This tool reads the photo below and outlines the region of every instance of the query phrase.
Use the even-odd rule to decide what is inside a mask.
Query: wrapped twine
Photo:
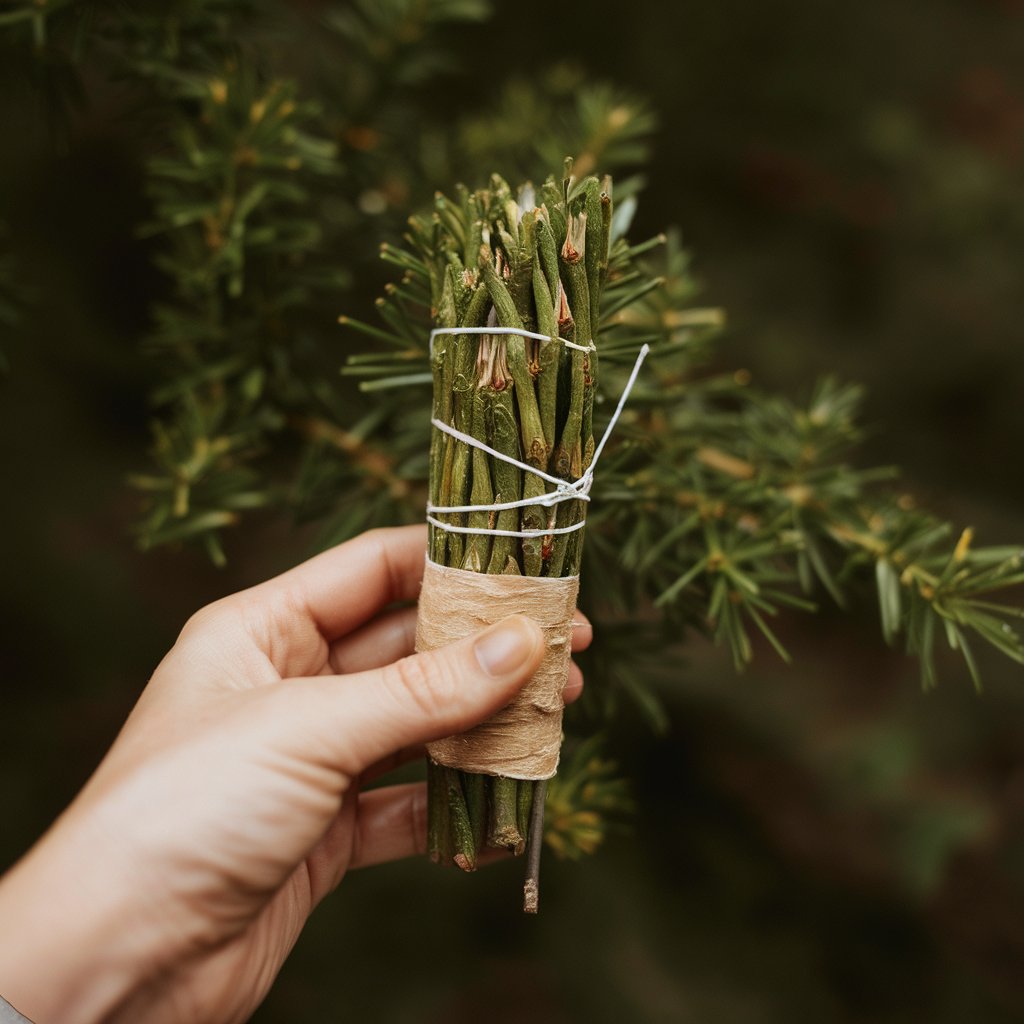
[[[573,620],[579,585],[579,577],[541,578],[507,575],[488,575],[435,564],[427,560],[419,605],[416,641],[417,651],[430,650],[462,639],[515,614],[528,614],[543,630],[546,646],[544,657],[533,677],[508,705],[485,722],[461,734],[428,743],[428,753],[436,763],[459,770],[524,780],[545,780],[555,775],[560,753],[564,685],[568,676]]]

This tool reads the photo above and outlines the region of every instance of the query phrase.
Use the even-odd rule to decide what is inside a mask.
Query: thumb
[[[545,649],[543,633],[535,621],[516,614],[482,632],[442,648],[409,656],[382,668],[355,674],[294,681],[309,691],[308,714],[303,710],[303,730],[307,741],[314,736],[324,744],[324,752],[333,764],[351,777],[399,749],[467,730],[507,704],[540,665]],[[294,693],[293,685],[283,688]]]

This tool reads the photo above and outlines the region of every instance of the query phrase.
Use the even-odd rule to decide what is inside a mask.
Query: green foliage
[[[485,109],[464,119],[458,129],[459,154],[466,166],[486,172],[500,167],[509,180],[539,178],[560,170],[567,152],[574,154],[574,167],[578,179],[597,172],[642,166],[649,155],[649,138],[655,126],[654,115],[643,101],[611,85],[589,83],[579,70],[569,65],[557,65],[535,78],[512,77],[502,88],[492,103]],[[634,193],[641,179],[616,184],[619,200]]]
[[[652,468],[640,465],[631,479],[641,486],[617,491],[619,527],[646,518],[624,550],[625,566],[647,582],[655,604],[683,626],[692,622],[695,600],[702,623],[729,650],[738,669],[752,659],[751,630],[758,632],[788,661],[788,655],[769,623],[785,607],[810,608],[807,599],[819,586],[842,605],[843,585],[862,570],[873,572],[877,586],[883,636],[890,643],[903,632],[909,652],[920,657],[924,685],[936,683],[934,649],[940,636],[963,655],[976,685],[977,672],[966,633],[970,631],[1018,662],[1024,661],[1024,647],[1010,620],[1020,615],[1015,605],[991,601],[992,593],[1023,582],[1020,548],[972,549],[970,530],[954,546],[948,543],[954,527],[916,508],[912,499],[879,484],[894,475],[889,467],[857,468],[848,461],[859,435],[856,421],[860,389],[825,380],[804,406],[712,378],[688,384],[683,401],[666,416],[647,421],[658,442],[645,447],[644,459],[654,456]],[[640,394],[652,414],[665,411],[657,389]]]
[[[626,782],[620,777],[617,764],[603,755],[603,738],[597,735],[570,746],[560,764],[558,775],[549,781],[547,788],[545,841],[558,856],[569,859],[576,859],[594,852],[621,819],[630,813],[633,805]]]

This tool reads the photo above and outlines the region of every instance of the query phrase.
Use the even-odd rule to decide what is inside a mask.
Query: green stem
[[[478,448],[474,448],[472,458],[471,505],[486,506],[495,502],[488,455]],[[462,568],[477,572],[485,572],[490,558],[491,548],[491,536],[484,534],[468,535]],[[473,409],[470,434],[478,438],[487,438],[485,402],[481,388],[475,385],[472,392]],[[469,515],[468,526],[478,529],[486,529],[490,526],[491,512],[476,512]]]
[[[427,764],[428,786],[428,852],[431,860],[440,864],[447,864],[451,862],[452,856],[451,831],[449,823],[449,804],[447,788],[446,769],[428,758]]]
[[[488,444],[495,450],[517,459],[521,457],[512,388],[510,379],[503,387],[490,386],[483,389],[485,402],[489,405],[489,429]],[[517,538],[510,536],[495,536],[487,569],[489,574],[521,574],[517,554]],[[521,470],[504,460],[495,460],[493,469],[496,501],[505,502],[518,501],[521,497]],[[519,523],[518,510],[514,508],[499,512],[496,521],[498,529],[516,531]]]
[[[585,206],[586,217],[584,263],[587,283],[589,333],[588,340],[593,341],[596,336],[599,319],[600,285],[602,254],[606,252],[606,248],[602,248],[603,222],[603,210],[600,194],[600,186],[597,178],[592,178],[587,184]]]
[[[600,198],[601,214],[601,226],[599,272],[599,288],[603,291],[607,278],[609,265],[610,247],[610,233],[613,209],[612,194],[612,178],[606,175],[602,181]],[[594,326],[598,327],[599,314],[594,320]]]
[[[538,258],[547,287],[552,299],[556,297],[559,281],[558,258],[558,246],[550,224],[545,219],[539,218],[536,224],[536,241]],[[538,304],[538,321],[539,319],[539,302]]]
[[[570,218],[568,233],[561,254],[562,267],[566,275],[568,296],[575,328],[576,344],[587,345],[591,340],[590,301],[586,267],[584,262],[585,252],[587,214],[583,212]],[[582,472],[582,454],[580,446],[584,398],[584,353],[575,347],[571,352],[571,374],[569,406],[561,437],[552,458],[553,472],[566,479],[577,479]]]
[[[556,341],[540,344],[539,355],[540,368],[537,380],[537,390],[540,420],[545,443],[545,469],[549,461],[556,439],[556,427],[558,372],[562,345]],[[534,265],[533,282],[537,319],[538,332],[555,338],[558,334],[558,327],[552,294],[549,288],[538,258]]]
[[[462,773],[452,768],[445,768],[444,773],[447,792],[447,801],[450,819],[450,830],[454,853],[453,857],[455,864],[465,871],[473,871],[476,867],[476,848],[473,831],[461,780]]]
[[[483,848],[486,840],[488,824],[488,805],[487,780],[486,776],[475,773],[464,773],[460,772],[472,834],[474,850],[478,852]]]
[[[451,382],[454,365],[454,344],[438,344],[435,350],[434,369],[434,384],[435,390],[434,417],[443,422],[451,422],[453,396]],[[431,502],[440,506],[449,505],[451,437],[434,428],[431,441]],[[438,564],[446,564],[448,532],[432,526],[430,530],[430,544],[431,560]]]
[[[488,844],[493,847],[502,848],[515,852],[524,839],[518,830],[517,813],[517,793],[518,785],[516,780],[495,775],[491,780],[491,800],[488,836]]]
[[[452,387],[454,392],[454,425],[461,433],[469,433],[472,425],[473,397],[476,389],[474,368],[479,337],[464,334],[458,338]],[[466,504],[469,494],[469,464],[472,450],[470,446],[453,438],[453,453],[449,494],[450,503],[457,506]],[[450,563],[454,565],[462,564],[466,535],[453,532],[448,539]],[[450,519],[457,525],[466,525],[466,513],[453,513]]]

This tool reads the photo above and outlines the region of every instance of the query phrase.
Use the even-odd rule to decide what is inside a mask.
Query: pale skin
[[[37,1024],[87,1024],[112,1020],[162,1024],[245,1021],[262,1001],[311,912],[350,869],[422,853],[425,846],[425,792],[422,784],[401,784],[360,792],[360,784],[422,751],[423,742],[470,727],[504,705],[529,677],[543,656],[539,627],[520,615],[443,650],[413,655],[415,609],[387,606],[416,599],[423,568],[426,531],[412,527],[367,533],[267,582],[212,604],[194,615],[157,669],[110,751],[78,797],[36,846],[0,882],[0,993]],[[590,626],[579,616],[572,649],[582,650],[590,641]],[[579,695],[583,679],[574,664],[564,693],[567,702]]]

